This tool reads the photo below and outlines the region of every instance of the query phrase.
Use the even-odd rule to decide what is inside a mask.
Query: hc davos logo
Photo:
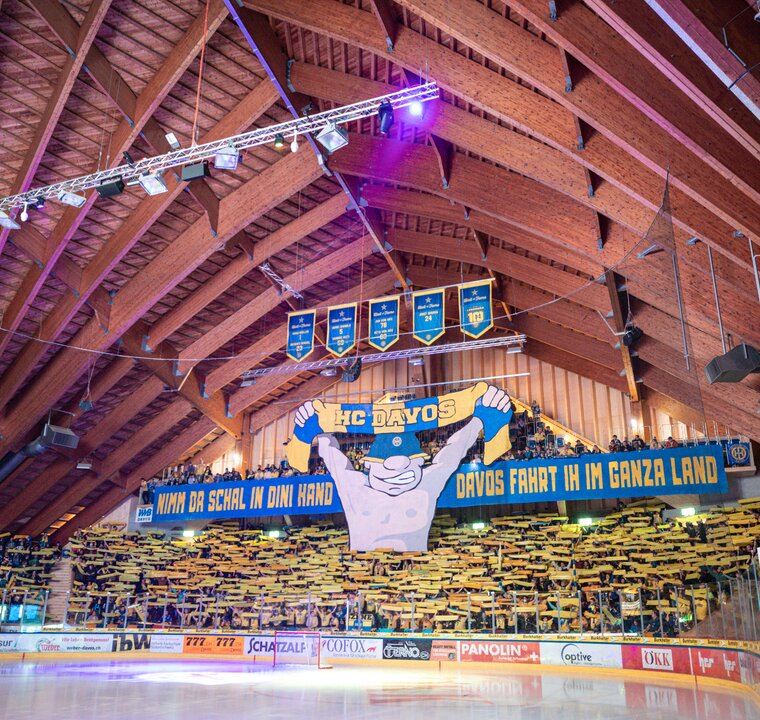
[[[590,664],[592,661],[592,657],[590,654],[582,652],[578,646],[574,644],[568,644],[563,647],[561,653],[561,657],[565,665],[581,665]]]
[[[728,446],[728,451],[734,464],[744,464],[748,458],[748,452],[747,447],[743,444],[736,444]]]
[[[668,649],[641,648],[642,667],[646,669],[668,671],[674,671],[674,666],[673,661],[672,650]]]

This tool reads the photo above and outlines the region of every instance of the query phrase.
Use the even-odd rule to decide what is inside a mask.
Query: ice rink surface
[[[338,666],[324,671],[292,665],[276,669],[240,661],[119,661],[105,662],[6,662],[0,663],[0,718],[7,720],[237,720],[245,718],[316,720],[449,720],[472,720],[502,718],[512,720],[564,720],[659,719],[752,720],[760,717],[760,711],[747,694],[718,688],[699,688],[692,682],[634,681],[613,676],[556,674],[526,668],[514,669],[504,665],[490,673],[465,669],[391,668]]]

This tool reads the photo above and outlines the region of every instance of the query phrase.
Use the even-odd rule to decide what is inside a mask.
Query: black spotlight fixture
[[[378,109],[379,129],[381,134],[387,135],[394,122],[394,113],[392,105],[386,100],[380,104]]]
[[[362,358],[357,358],[347,366],[343,371],[341,379],[344,382],[348,383],[355,382],[360,376],[362,368]]]
[[[623,345],[630,348],[644,335],[643,331],[638,327],[634,325],[627,326],[622,338]]]
[[[183,166],[181,172],[181,179],[183,182],[187,182],[208,177],[211,175],[208,162],[206,161],[205,161]]]
[[[120,177],[102,184],[95,188],[101,198],[108,198],[116,196],[120,194],[124,191],[125,186],[122,178]]]
[[[274,143],[273,143],[275,148],[279,149],[283,147],[285,143],[283,135],[281,133],[277,133],[275,136]]]

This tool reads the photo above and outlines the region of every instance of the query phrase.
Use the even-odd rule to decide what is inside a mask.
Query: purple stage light
[[[422,117],[423,113],[423,105],[420,101],[415,101],[410,104],[409,109],[410,115],[414,117]]]

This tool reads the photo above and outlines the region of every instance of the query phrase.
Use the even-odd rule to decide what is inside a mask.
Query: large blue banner
[[[413,300],[413,337],[427,345],[432,344],[445,333],[445,290],[441,289],[414,292],[412,296]]]
[[[478,338],[493,327],[492,302],[492,282],[490,279],[459,285],[460,323],[462,331],[467,335],[474,338]]]
[[[315,310],[307,310],[307,311],[288,313],[286,354],[289,358],[297,362],[304,360],[313,351],[314,347]]]
[[[369,326],[368,341],[371,346],[383,352],[399,339],[399,325],[400,295],[369,300]]]
[[[326,348],[337,357],[342,357],[352,350],[356,343],[357,303],[350,303],[328,308],[326,339]]]
[[[628,453],[586,455],[576,458],[525,461],[500,461],[487,466],[479,463],[463,464],[450,476],[438,498],[437,507],[441,508],[600,498],[621,498],[727,492],[727,485],[721,446],[695,447]],[[337,488],[329,474],[258,481],[246,481],[158,488],[154,505],[153,522],[283,515],[316,515],[343,511]],[[361,483],[361,473],[348,481]]]

